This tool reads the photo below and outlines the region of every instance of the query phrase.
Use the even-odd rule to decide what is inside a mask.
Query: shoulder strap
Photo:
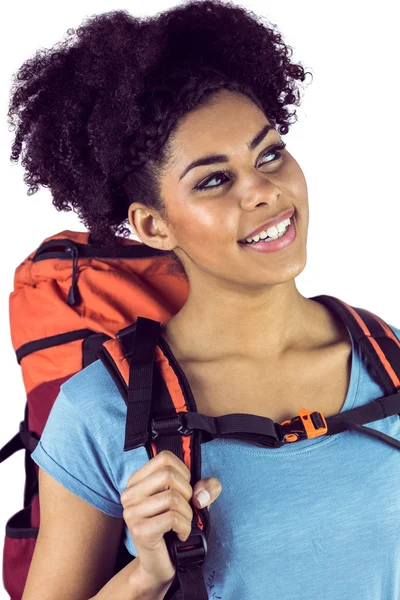
[[[374,429],[365,427],[364,424],[376,421],[400,413],[400,342],[387,323],[373,313],[365,309],[350,306],[345,302],[334,297],[326,295],[321,295],[312,298],[334,311],[350,330],[361,351],[372,368],[374,378],[384,391],[384,395],[367,404],[338,414],[327,419],[329,434],[336,433],[351,428],[378,438],[400,449],[400,441]]]
[[[127,406],[124,452],[144,445],[150,459],[163,450],[169,450],[185,463],[191,473],[191,487],[201,478],[201,443],[200,432],[184,429],[179,415],[188,408],[180,390],[179,381],[173,381],[173,376],[164,359],[164,378],[155,364],[156,353],[158,353],[158,364],[163,360],[157,344],[159,336],[160,322],[138,316],[136,323],[119,331],[116,339],[105,343],[98,355],[114,380]],[[200,509],[191,504],[193,512],[192,529],[187,541],[181,541],[173,531],[169,531],[164,536],[171,559],[176,566],[176,576],[168,592],[180,592],[183,600],[207,600],[208,596],[201,567],[206,558],[210,524],[210,517],[207,509]],[[169,381],[169,388],[164,380]]]

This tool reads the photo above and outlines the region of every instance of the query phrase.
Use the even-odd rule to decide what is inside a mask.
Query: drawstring
[[[67,301],[70,306],[81,303],[81,298],[79,292],[77,282],[77,274],[79,254],[78,248],[74,245],[67,248],[67,252],[72,252],[73,256],[72,275],[72,282],[71,286],[69,290]]]

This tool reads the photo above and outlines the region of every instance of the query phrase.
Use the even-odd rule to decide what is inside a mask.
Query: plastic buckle
[[[298,415],[289,420],[285,420],[280,424],[282,433],[283,434],[282,441],[285,443],[295,442],[304,439],[309,439],[321,436],[327,433],[328,429],[325,418],[320,411],[309,411],[305,408],[301,408]]]
[[[178,538],[174,532],[167,532],[167,545],[171,558],[171,559],[180,571],[189,572],[201,566],[205,562],[207,554],[207,542],[205,534],[201,529],[196,526],[194,526],[187,540],[183,541]]]
[[[179,433],[185,436],[190,435],[194,430],[189,428],[183,423],[183,417],[181,416],[187,414],[184,412],[178,412],[175,416],[171,417],[161,418],[155,418],[151,419],[150,430],[150,435],[152,440],[156,439],[160,435],[169,435]]]

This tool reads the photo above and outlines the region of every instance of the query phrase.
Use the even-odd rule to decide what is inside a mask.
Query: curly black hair
[[[135,200],[155,210],[168,223],[168,216],[160,191],[160,177],[170,158],[168,141],[180,118],[222,88],[244,93],[257,104],[280,134],[287,134],[294,111],[290,114],[285,105],[300,103],[296,80],[304,81],[307,74],[301,64],[292,64],[289,59],[293,50],[283,42],[281,34],[263,18],[240,6],[217,0],[197,0],[184,3],[152,17],[136,18],[123,9],[88,17],[77,29],[68,29],[64,42],[59,42],[52,48],[38,50],[33,58],[23,63],[13,78],[8,116],[12,131],[18,123],[10,160],[17,162],[25,142],[21,163],[25,170],[24,181],[29,187],[27,195],[37,192],[39,185],[50,188],[56,210],[75,211],[90,233],[91,240],[103,247],[114,248],[119,245],[120,236],[129,237],[128,207]],[[173,263],[184,273],[183,265],[174,252],[168,251]]]

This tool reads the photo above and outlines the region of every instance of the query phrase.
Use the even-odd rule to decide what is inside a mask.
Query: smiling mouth
[[[267,235],[268,229],[276,228],[276,226],[283,223],[287,226],[291,225],[292,220],[294,217],[296,211],[294,207],[281,213],[280,217],[271,219],[265,224],[264,229],[258,229],[258,233],[253,234],[239,240],[238,241],[239,243],[243,243],[247,242],[247,239],[258,236],[259,238],[259,234],[265,232]],[[277,239],[273,236],[266,235],[268,236],[261,238],[263,239]]]
[[[293,222],[293,215],[289,218],[285,219],[280,223],[284,223],[285,227],[282,231],[279,231],[277,235],[272,236],[268,235],[262,237],[258,234],[252,237],[258,237],[258,240],[254,240],[251,238],[246,238],[237,242],[244,245],[249,244],[253,244],[261,242],[270,242],[278,239],[284,235],[287,231],[289,227]],[[267,233],[268,229],[267,230],[263,230],[259,233]]]

